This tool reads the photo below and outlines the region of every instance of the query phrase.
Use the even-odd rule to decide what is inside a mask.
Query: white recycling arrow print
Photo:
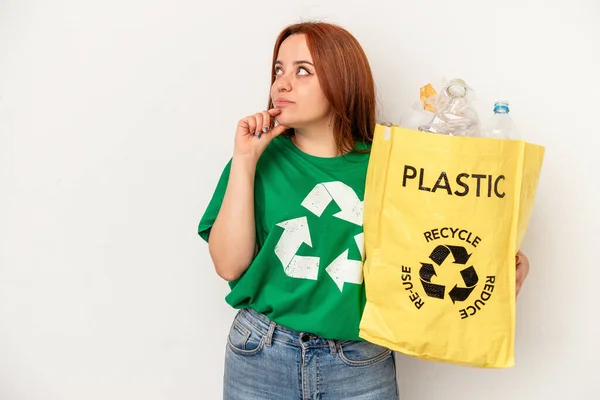
[[[343,291],[344,283],[363,284],[363,276],[364,246],[364,234],[360,233],[354,237],[356,243],[361,255],[361,261],[352,260],[348,258],[349,249],[347,249],[326,267],[326,271],[337,285],[340,291]]]
[[[364,233],[360,233],[354,237],[356,243],[361,255],[361,259],[363,262],[365,257],[364,238]]]
[[[317,280],[319,268],[319,257],[300,256],[295,255],[303,243],[312,247],[312,243],[308,223],[306,217],[299,217],[278,223],[277,226],[282,227],[284,231],[275,247],[274,251],[284,267],[284,272],[289,276],[293,278],[297,278]]]
[[[284,230],[274,250],[276,255],[284,267],[284,271],[289,277],[306,279],[317,280],[320,261],[319,257],[300,256],[296,255],[303,242],[312,248],[310,232],[307,216],[292,219],[278,223]],[[317,184],[305,198],[301,205],[319,218],[333,200],[338,206],[340,211],[332,216],[362,227],[363,223],[363,202],[358,197],[352,188],[341,182],[335,181]],[[345,283],[362,284],[363,280],[364,242],[364,234],[360,232],[354,239],[361,255],[361,260],[349,260],[349,249],[344,250],[325,270],[342,292]]]
[[[313,189],[306,197],[302,203],[303,206],[317,216],[320,217],[331,201],[334,201],[339,207],[342,210],[333,216],[359,226],[363,225],[363,201],[360,200],[352,188],[340,181],[330,182],[317,184]]]

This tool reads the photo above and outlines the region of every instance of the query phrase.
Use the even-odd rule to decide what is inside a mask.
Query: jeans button
[[[302,342],[306,342],[310,340],[310,336],[307,334],[303,334],[301,338]]]

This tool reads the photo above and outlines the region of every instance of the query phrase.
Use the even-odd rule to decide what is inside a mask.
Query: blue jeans
[[[297,332],[274,323],[265,316],[250,309],[241,309],[236,316],[229,332],[225,361],[224,388],[224,400],[393,400],[398,400],[398,392],[394,356],[390,350],[368,342],[356,341],[337,341],[325,339],[305,332]]]

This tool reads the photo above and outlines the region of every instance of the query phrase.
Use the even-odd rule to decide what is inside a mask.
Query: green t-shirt
[[[333,158],[314,157],[303,152],[288,138],[282,135],[272,141],[258,161],[255,180],[255,206],[256,238],[259,251],[250,266],[237,280],[230,282],[231,290],[225,300],[234,308],[249,307],[265,315],[277,323],[297,331],[308,332],[330,339],[347,340],[359,340],[359,324],[365,304],[365,295],[362,271],[364,257],[363,232],[363,208],[364,192],[369,155],[356,152]],[[212,198],[199,224],[198,233],[206,241],[219,211],[225,193],[231,164],[231,160],[225,168]]]

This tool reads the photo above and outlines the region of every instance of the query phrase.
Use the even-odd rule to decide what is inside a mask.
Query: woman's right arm
[[[221,207],[211,231],[209,238],[209,251],[218,275],[228,281],[236,279],[246,270],[254,258],[256,246],[256,234],[254,208],[254,181],[256,166],[256,162],[249,157],[237,157],[233,156],[228,183]]]
[[[280,125],[264,133],[263,128],[271,126],[271,119],[281,113],[276,108],[244,118],[240,121],[236,130],[235,143],[229,177],[224,197],[219,212],[211,229],[209,237],[209,251],[218,275],[228,281],[237,279],[250,265],[255,255],[256,249],[256,229],[254,207],[254,185],[257,162],[271,140],[284,131],[286,127]]]

